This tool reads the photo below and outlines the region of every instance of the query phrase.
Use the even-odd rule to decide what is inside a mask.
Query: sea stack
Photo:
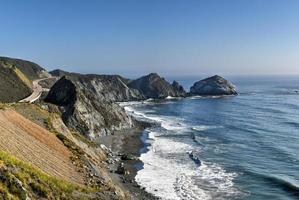
[[[205,79],[204,79],[194,83],[194,84],[190,89],[190,94],[193,95],[211,96],[230,95],[237,95],[236,87],[229,81],[220,76],[216,75],[213,76]]]

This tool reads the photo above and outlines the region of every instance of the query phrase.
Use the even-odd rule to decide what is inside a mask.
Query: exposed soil
[[[32,122],[16,112],[12,110],[0,110],[0,149],[8,152],[20,159],[26,162],[28,162],[49,174],[63,179],[75,183],[83,184],[83,175],[77,172],[76,167],[72,163],[70,159],[72,154],[54,134]]]

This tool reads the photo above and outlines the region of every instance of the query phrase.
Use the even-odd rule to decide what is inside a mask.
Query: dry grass
[[[21,72],[18,68],[14,67],[13,69],[16,74],[28,87],[32,87],[32,82]]]
[[[13,110],[0,110],[0,150],[6,151],[20,159],[26,162],[28,162],[51,175],[55,176],[68,181],[81,184],[83,183],[83,178],[81,174],[76,171],[76,167],[72,163],[70,159],[72,154],[56,136],[48,131],[27,119]]]
[[[23,185],[26,189],[29,196],[34,199],[40,199],[40,197],[48,199],[71,199],[72,193],[73,191],[88,192],[94,192],[90,189],[82,186],[67,182],[67,181],[50,176],[37,168],[25,162],[20,160],[4,151],[0,151],[0,162],[1,164],[0,169],[1,173],[0,184],[0,194],[6,199],[25,199],[26,194],[16,186],[14,180],[13,182],[13,177],[15,177],[21,181]]]

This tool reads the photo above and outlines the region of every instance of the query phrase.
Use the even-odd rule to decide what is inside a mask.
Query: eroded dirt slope
[[[27,119],[13,110],[0,110],[0,149],[8,152],[22,160],[28,162],[49,174],[72,182],[83,183],[83,178],[81,174],[76,171],[76,167],[72,163],[70,159],[72,154],[62,143],[57,137],[48,131]]]

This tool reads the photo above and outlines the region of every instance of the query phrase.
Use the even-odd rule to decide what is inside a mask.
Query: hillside
[[[57,109],[53,106],[44,104],[38,105],[23,103],[19,103],[12,106],[1,104],[0,111],[0,198],[9,199],[13,197],[19,197],[16,199],[24,199],[24,195],[33,199],[105,199],[109,200],[118,199],[127,199],[126,194],[121,190],[117,184],[113,183],[103,163],[106,159],[106,155],[99,145],[94,144],[87,140],[79,134],[74,132],[70,132],[56,113]]]
[[[31,62],[18,59],[9,58],[5,57],[0,57],[0,102],[10,103],[11,102],[16,102],[30,95],[32,91],[31,89],[33,80],[43,77],[45,77],[49,74],[45,70],[36,64]]]
[[[37,64],[30,61],[28,61],[20,59],[5,57],[0,57],[0,63],[1,63],[6,66],[11,67],[15,67],[23,73],[30,81],[48,76],[48,72],[46,72],[46,70]]]
[[[11,68],[4,66],[1,62],[0,64],[0,102],[6,102],[6,103],[18,101],[30,95],[32,91],[30,87],[30,83],[31,84],[28,80],[22,80],[20,75],[22,73],[18,73],[16,69]]]
[[[72,182],[80,183],[84,182],[82,176],[76,170],[70,159],[71,153],[56,136],[37,125],[16,112],[11,110],[0,110],[0,149],[10,153],[16,157],[22,160],[30,163],[49,174]]]

